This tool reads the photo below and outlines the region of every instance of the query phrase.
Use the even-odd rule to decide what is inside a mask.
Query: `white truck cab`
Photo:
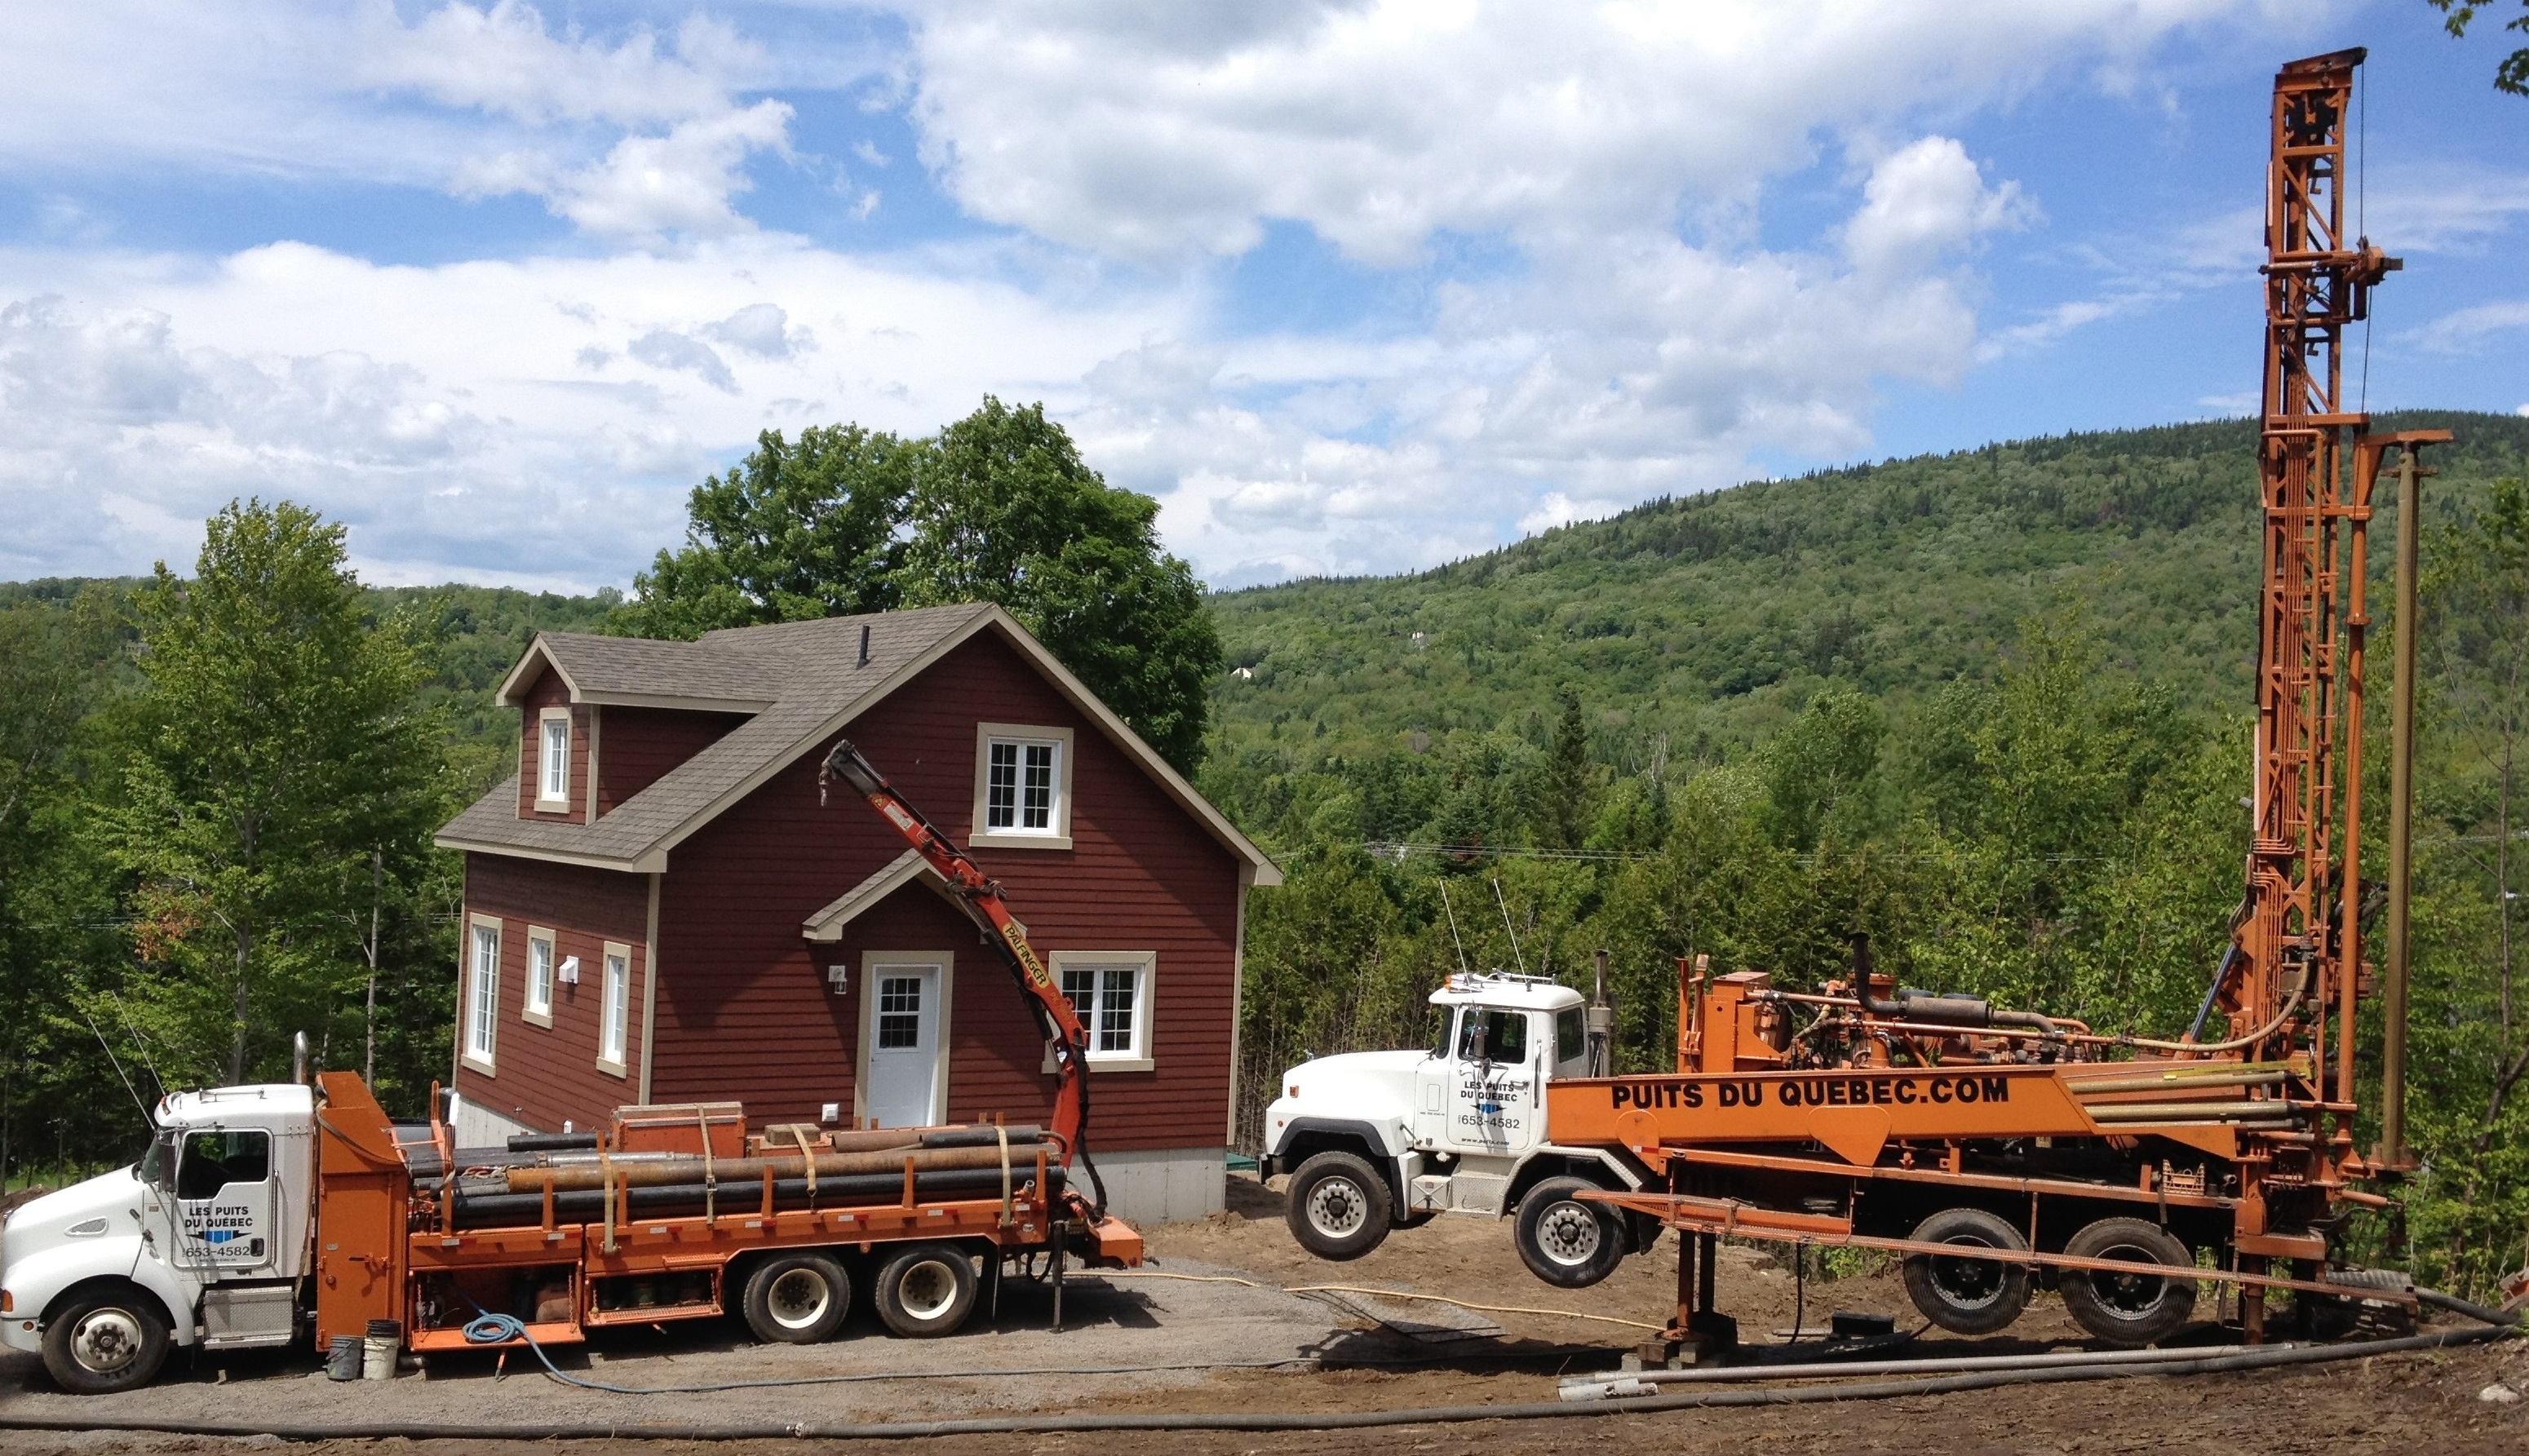
[[[1428,998],[1439,1014],[1433,1045],[1426,1050],[1357,1052],[1315,1058],[1288,1070],[1265,1115],[1264,1173],[1289,1172],[1288,1220],[1299,1243],[1324,1259],[1349,1260],[1371,1252],[1394,1225],[1413,1226],[1443,1211],[1519,1215],[1522,1256],[1530,1256],[1532,1222],[1544,1243],[1545,1276],[1560,1284],[1587,1268],[1602,1273],[1638,1241],[1630,1223],[1602,1208],[1564,1197],[1579,1188],[1640,1188],[1642,1172],[1602,1148],[1557,1148],[1546,1135],[1543,1089],[1548,1080],[1588,1075],[1588,1008],[1580,994],[1548,979],[1494,973],[1453,975]]]
[[[77,1392],[127,1388],[152,1378],[171,1345],[224,1348],[286,1344],[297,1333],[314,1204],[313,1090],[298,1084],[260,1084],[169,1096],[156,1108],[151,1144],[138,1162],[31,1201],[12,1212],[0,1228],[0,1342],[41,1356],[56,1381]]]

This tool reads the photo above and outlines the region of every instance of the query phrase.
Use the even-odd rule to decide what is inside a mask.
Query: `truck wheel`
[[[950,1334],[962,1325],[976,1302],[977,1278],[970,1256],[951,1245],[918,1245],[893,1256],[879,1268],[872,1295],[882,1321],[896,1334],[909,1337],[936,1337]]]
[[[2029,1293],[2029,1274],[2025,1266],[1983,1259],[1917,1254],[1905,1260],[1904,1281],[1911,1301],[1926,1318],[1943,1328],[1960,1334],[1982,1335],[2007,1327],[2023,1312]],[[1953,1208],[1936,1213],[1918,1224],[1910,1237],[1914,1241],[2024,1252],[2028,1245],[2016,1228],[1995,1214],[1971,1208]]]
[[[1596,1284],[1613,1272],[1626,1253],[1627,1235],[1617,1211],[1608,1205],[1588,1203],[1575,1196],[1583,1191],[1597,1191],[1596,1185],[1577,1176],[1547,1179],[1530,1189],[1519,1204],[1514,1240],[1522,1260],[1535,1276],[1557,1287],[1580,1288]]]
[[[1286,1222],[1301,1246],[1318,1257],[1331,1261],[1349,1261],[1367,1255],[1382,1241],[1391,1224],[1390,1191],[1372,1163],[1352,1153],[1324,1152],[1306,1159],[1292,1176],[1287,1191]]]
[[[54,1380],[67,1391],[83,1394],[113,1393],[138,1387],[152,1379],[164,1364],[171,1343],[170,1327],[155,1298],[135,1285],[105,1286],[74,1297],[47,1321],[42,1342],[42,1361]]]
[[[751,1330],[765,1342],[807,1344],[828,1339],[839,1326],[849,1307],[850,1280],[836,1260],[822,1254],[796,1254],[773,1257],[758,1265],[747,1278],[743,1296],[743,1316]]]
[[[2152,1344],[2177,1331],[2191,1316],[2197,1290],[2191,1253],[2183,1243],[2155,1223],[2132,1217],[2109,1217],[2092,1222],[2074,1234],[2064,1250],[2070,1256],[2176,1266],[2190,1270],[2186,1277],[2167,1277],[2127,1272],[2090,1271],[2069,1268],[2064,1271],[2060,1289],[2068,1312],[2080,1326],[2105,1343],[2132,1348]]]

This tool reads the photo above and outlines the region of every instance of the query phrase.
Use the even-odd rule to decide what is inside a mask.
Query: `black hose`
[[[2464,1316],[2497,1326],[2517,1327],[2524,1321],[2521,1313],[2492,1308],[2435,1290],[2416,1288],[2413,1292],[2421,1303]]]
[[[1627,1400],[1462,1405],[1361,1412],[1260,1412],[1060,1415],[841,1424],[777,1423],[699,1425],[599,1421],[529,1424],[408,1422],[294,1423],[236,1421],[83,1419],[71,1415],[24,1416],[0,1412],[0,1430],[123,1430],[204,1436],[266,1436],[304,1441],[392,1438],[495,1441],[649,1438],[691,1441],[907,1439],[955,1435],[1206,1429],[1256,1431],[1354,1429],[1492,1420],[1544,1420],[1711,1408],[1751,1407],[1916,1397],[2004,1387],[2155,1375],[2203,1375],[2375,1357],[2501,1338],[2510,1331],[2491,1325],[2440,1334],[2334,1345],[2252,1349],[2188,1361],[1975,1373],[1923,1379],[1698,1391]]]

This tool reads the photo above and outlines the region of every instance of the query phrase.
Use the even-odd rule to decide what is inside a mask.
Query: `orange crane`
[[[1049,1044],[1059,1080],[1049,1131],[1067,1159],[1077,1159],[1088,1173],[1094,1193],[1088,1212],[1093,1220],[1103,1219],[1104,1190],[1085,1144],[1089,1111],[1088,1034],[1074,1007],[1029,944],[1025,926],[1011,913],[998,884],[895,789],[850,739],[837,739],[821,766],[819,776],[821,802],[830,783],[839,779],[892,824],[939,876],[995,948],[1024,995]]]

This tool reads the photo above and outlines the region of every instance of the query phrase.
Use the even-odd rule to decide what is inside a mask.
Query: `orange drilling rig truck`
[[[1289,1221],[1300,1242],[1326,1258],[1358,1258],[1394,1227],[1453,1209],[1515,1216],[1517,1250],[1535,1274],[1567,1288],[1592,1284],[1670,1227],[1686,1236],[1673,1339],[1728,1340],[1733,1330],[1712,1306],[1717,1236],[1873,1248],[1903,1256],[1908,1291],[1927,1319],[1958,1333],[1990,1333],[2018,1318],[2035,1281],[2059,1287],[2072,1316],[2104,1342],[2148,1345],[2189,1320],[2201,1279],[2236,1285],[2246,1336],[2263,1338],[2269,1291],[2289,1290],[2301,1315],[2337,1321],[2356,1303],[2410,1304],[2402,1282],[2336,1267],[2347,1215],[2389,1201],[2356,1185],[2394,1169],[2402,1154],[2357,1150],[2355,1024],[2372,977],[2363,960],[2360,883],[2367,542],[2374,487],[2393,455],[2407,481],[2436,432],[2377,434],[2341,402],[2341,334],[2396,260],[2343,230],[2347,125],[2358,49],[2287,64],[2274,86],[2267,212],[2267,339],[2259,458],[2263,534],[2251,845],[2243,899],[2194,1030],[2170,1040],[2101,1033],[2080,1021],[1903,988],[1876,972],[1858,936],[1849,978],[1803,993],[1751,970],[1713,975],[1701,957],[1681,961],[1674,1071],[1607,1077],[1606,1016],[1572,990],[1527,977],[1456,976],[1432,997],[1444,1023],[1433,1049],[1320,1057],[1291,1070],[1266,1115],[1267,1168],[1291,1172]],[[2401,1074],[2393,1049],[2383,1087],[2393,1109]],[[2392,1036],[2404,1011],[2391,986]]]

